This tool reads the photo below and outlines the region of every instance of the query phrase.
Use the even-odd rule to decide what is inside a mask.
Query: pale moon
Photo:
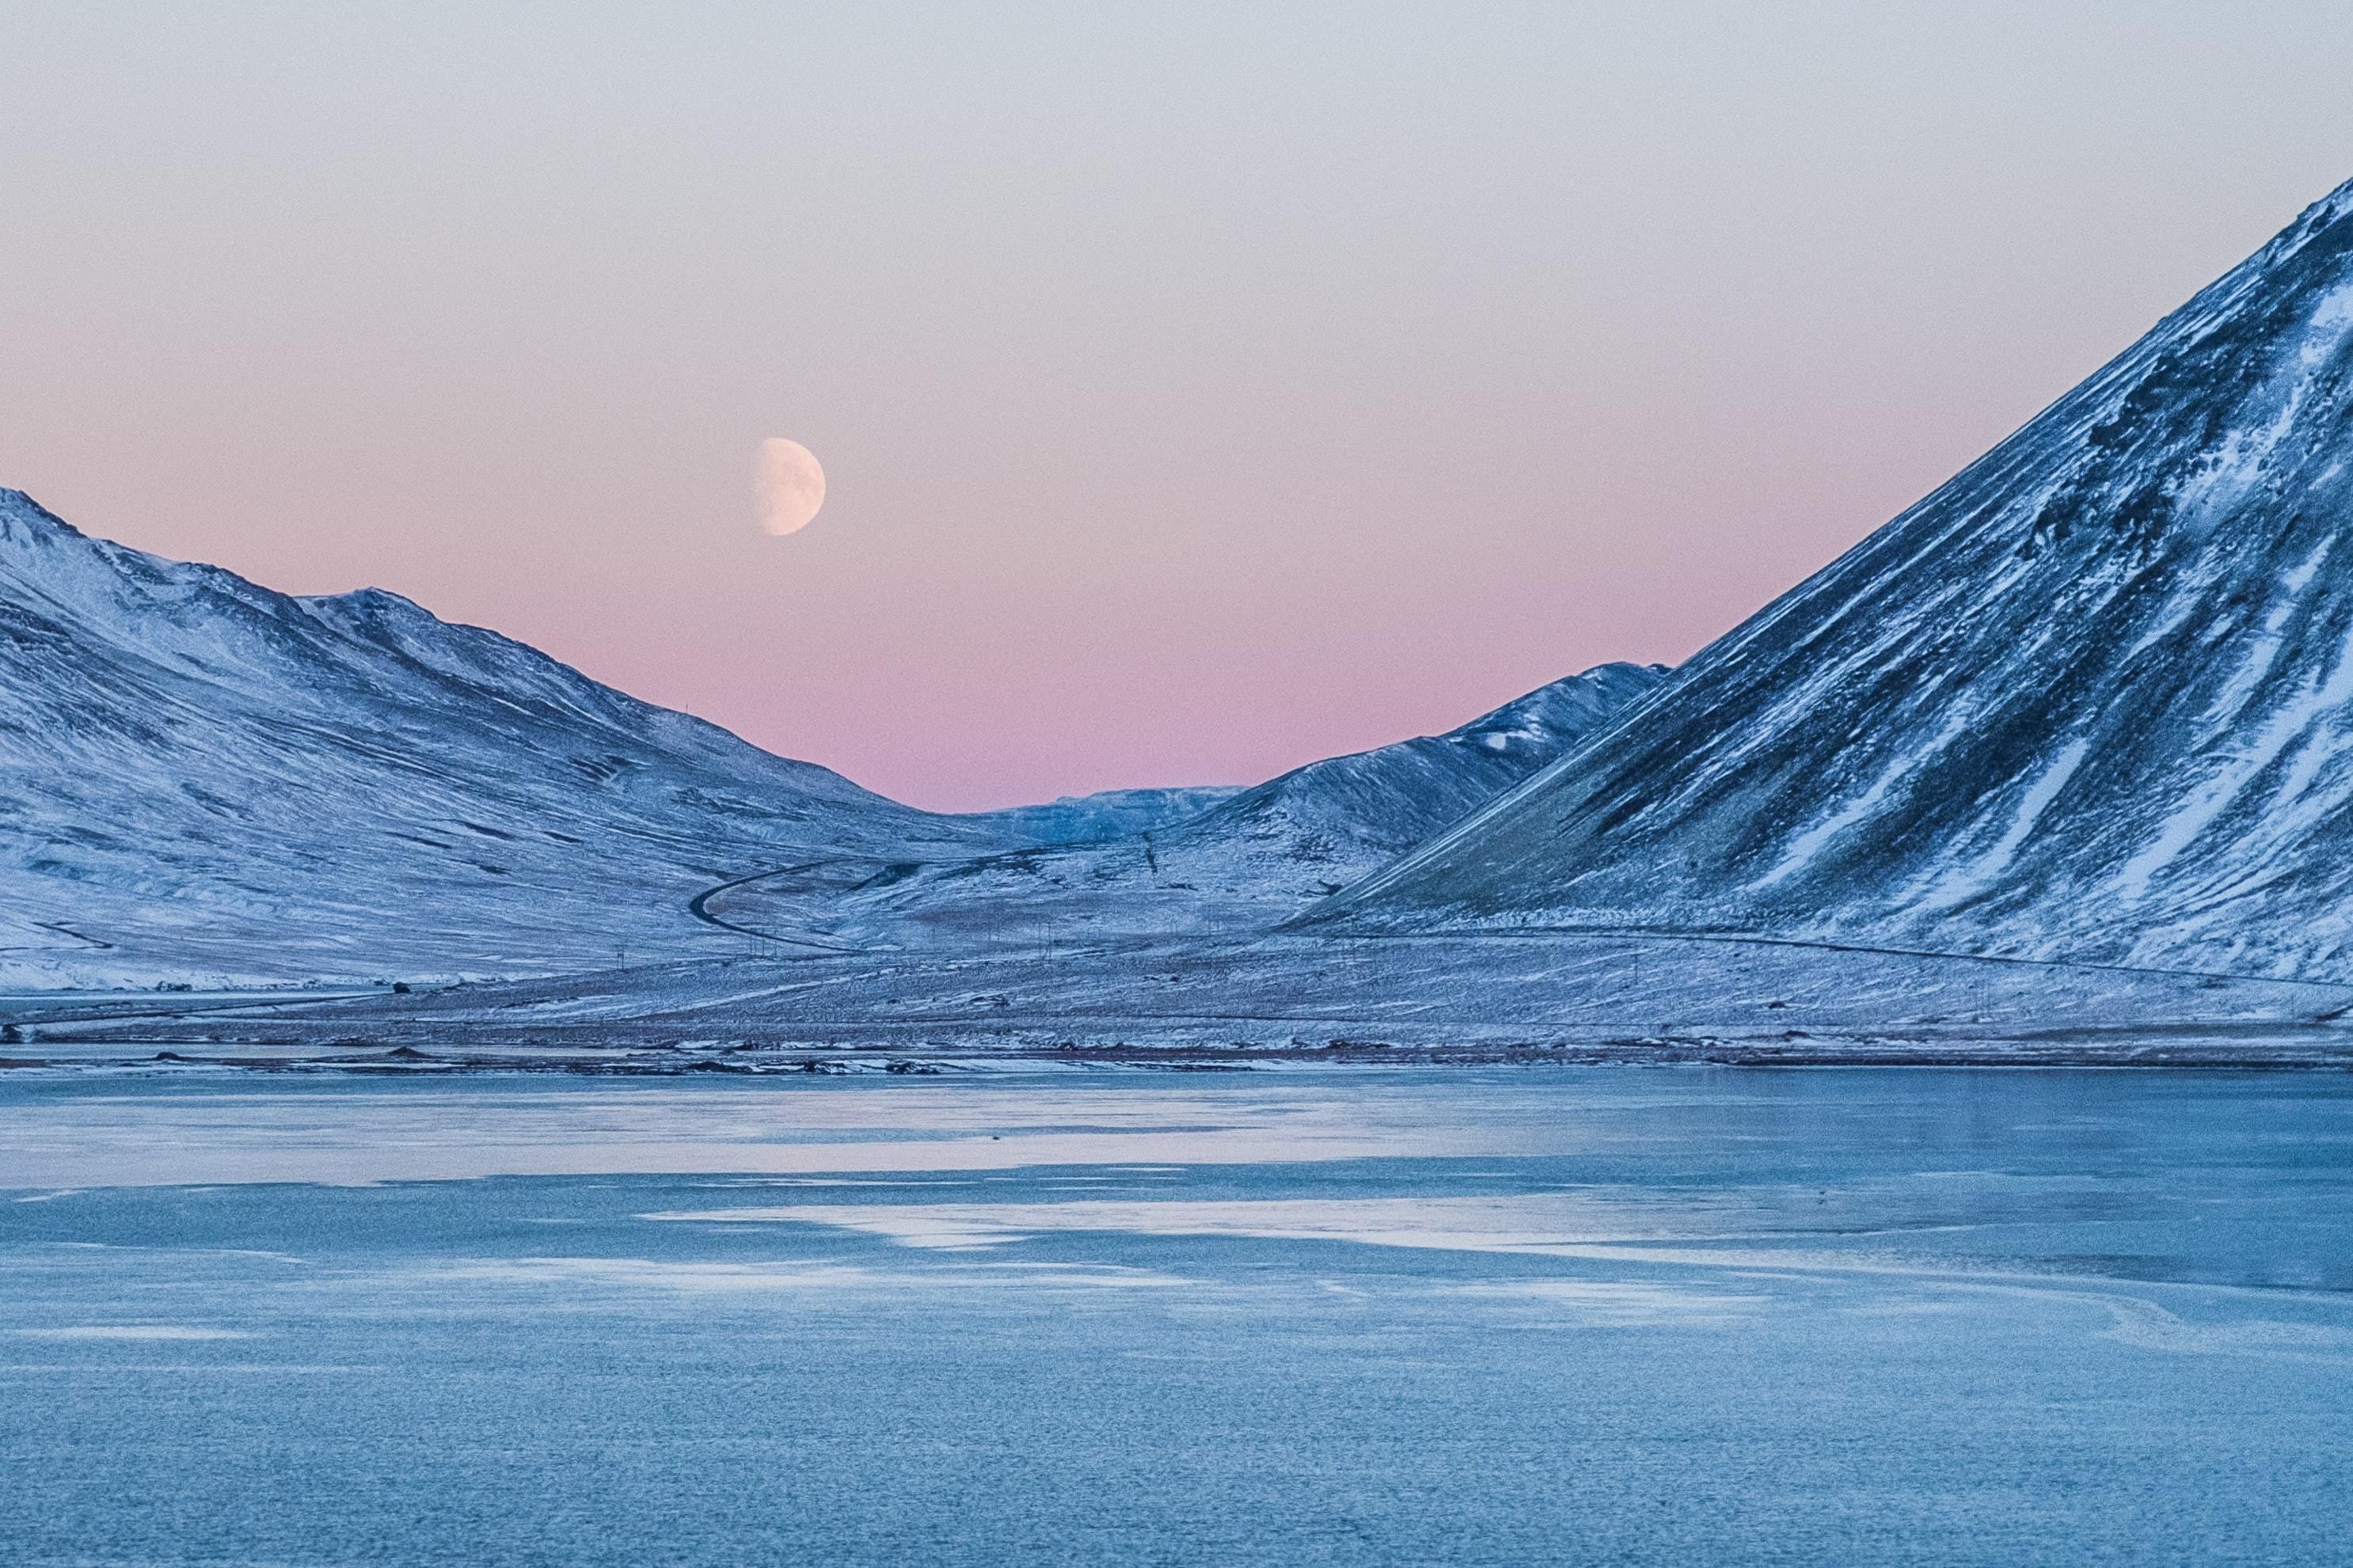
[[[825,499],[826,482],[823,470],[815,456],[803,445],[782,437],[765,439],[760,447],[758,496],[763,523],[769,533],[779,536],[789,535],[805,527],[818,513]]]

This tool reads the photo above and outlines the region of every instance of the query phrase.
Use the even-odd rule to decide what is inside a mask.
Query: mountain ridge
[[[649,946],[707,947],[724,936],[686,914],[689,897],[732,868],[772,858],[800,838],[892,854],[965,852],[1009,842],[988,829],[899,806],[818,765],[776,757],[703,721],[639,701],[498,632],[448,623],[386,590],[305,597],[279,594],[218,567],[174,562],[83,534],[17,490],[0,491],[0,970],[37,985],[194,974],[206,981],[535,972],[582,965]]]
[[[1938,489],[1683,665],[1639,715],[1335,900],[1324,917],[1396,930],[1636,927],[1729,931],[2000,955],[2207,968],[2267,975],[2353,973],[2353,907],[2334,893],[2353,876],[2353,557],[2339,542],[2353,505],[2353,184],[2348,182]]]

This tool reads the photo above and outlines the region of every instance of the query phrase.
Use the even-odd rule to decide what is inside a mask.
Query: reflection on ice
[[[1395,1086],[1238,1086],[1223,1092],[992,1082],[940,1089],[762,1083],[691,1088],[571,1084],[519,1090],[479,1083],[453,1091],[412,1084],[305,1083],[258,1093],[242,1085],[153,1084],[148,1092],[89,1092],[82,1085],[50,1081],[25,1098],[0,1097],[0,1187],[38,1188],[298,1182],[345,1185],[406,1181],[642,1173],[851,1176],[1018,1170],[1044,1166],[1160,1166],[1469,1156],[1574,1147],[1576,1124],[1535,1124],[1518,1097],[1471,1090],[1434,1105]],[[55,1115],[51,1098],[71,1104],[69,1120]]]
[[[1445,1293],[1469,1303],[1538,1306],[1578,1326],[1731,1325],[1753,1321],[1771,1300],[1767,1294],[1670,1285],[1658,1282],[1552,1279],[1484,1282],[1447,1287]]]
[[[998,1246],[1047,1231],[1108,1232],[1166,1236],[1229,1236],[1298,1241],[1345,1241],[1387,1247],[1573,1256],[1599,1244],[1697,1238],[1725,1234],[1721,1221],[1758,1217],[1752,1205],[1735,1200],[1685,1204],[1671,1224],[1651,1205],[1552,1193],[1484,1197],[1413,1196],[1366,1199],[1071,1201],[1050,1203],[829,1205],[811,1205],[675,1211],[647,1215],[649,1220],[715,1224],[810,1224],[869,1232],[912,1247],[968,1248]]]
[[[1180,1278],[1151,1270],[1113,1266],[1027,1265],[1013,1272],[959,1270],[953,1276],[896,1272],[860,1265],[809,1260],[765,1263],[743,1263],[590,1257],[470,1260],[433,1266],[417,1271],[418,1282],[439,1285],[585,1286],[700,1294],[765,1295],[786,1293],[936,1289],[948,1283],[960,1289],[978,1285],[1074,1287],[1089,1289],[1167,1287],[1186,1283]]]
[[[2104,1296],[2100,1301],[2115,1320],[2108,1337],[2134,1347],[2177,1353],[2285,1356],[2338,1364],[2353,1364],[2353,1327],[2327,1324],[2287,1322],[2255,1317],[2221,1322],[2190,1322],[2150,1300]]]
[[[82,1324],[67,1326],[15,1328],[5,1331],[17,1338],[57,1341],[185,1342],[239,1340],[256,1337],[248,1331],[213,1327],[162,1324]]]

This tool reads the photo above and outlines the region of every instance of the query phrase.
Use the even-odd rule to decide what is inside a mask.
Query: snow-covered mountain
[[[1741,931],[1950,951],[2317,977],[2353,978],[2353,184],[2348,184],[1959,476],[1682,668],[1634,718],[1320,912],[1377,928],[1638,927]]]
[[[823,768],[774,757],[705,722],[630,699],[502,636],[442,622],[405,599],[375,589],[317,599],[284,596],[212,566],[182,564],[83,536],[18,492],[0,489],[0,984],[37,985],[535,973],[744,940],[696,921],[688,901],[718,879],[798,855],[854,853],[897,858],[967,854],[1024,840],[986,824],[923,814],[875,796]]]
[[[1286,920],[1387,862],[1542,767],[1604,725],[1666,677],[1663,668],[1612,663],[1554,682],[1457,730],[1306,765],[1224,798],[1189,816],[1103,841],[1044,846],[956,859],[881,863],[856,856],[804,864],[732,890],[712,909],[747,926],[857,943],[1040,943],[1089,935],[1252,931]]]

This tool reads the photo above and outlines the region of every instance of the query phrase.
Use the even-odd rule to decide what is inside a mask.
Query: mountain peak
[[[2353,214],[2353,177],[2348,179],[2307,207],[2278,238],[2296,243],[2315,233]]]
[[[62,539],[86,541],[87,536],[40,504],[25,490],[0,486],[0,543],[53,542]]]

